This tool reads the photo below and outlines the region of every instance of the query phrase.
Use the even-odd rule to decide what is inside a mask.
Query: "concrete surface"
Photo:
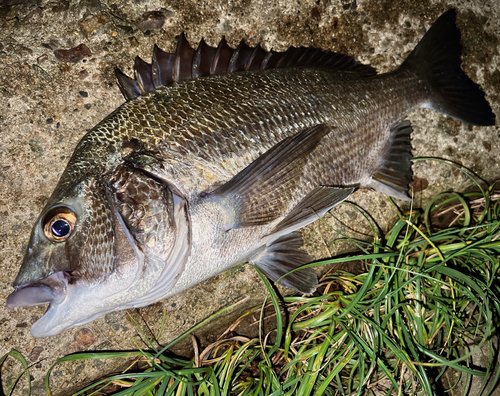
[[[184,31],[193,46],[203,37],[214,47],[224,34],[233,47],[243,38],[251,45],[261,44],[267,49],[285,50],[289,45],[317,46],[352,55],[361,62],[373,64],[381,72],[395,69],[437,17],[448,8],[456,7],[462,35],[464,68],[471,77],[482,85],[496,114],[500,116],[499,26],[500,4],[494,0],[415,1],[411,0],[350,1],[298,0],[183,1],[91,0],[2,0],[0,7],[0,356],[12,349],[18,350],[32,363],[33,395],[45,394],[43,386],[44,373],[58,357],[80,350],[133,349],[137,331],[128,314],[157,331],[164,308],[169,312],[161,342],[166,343],[222,307],[235,303],[236,307],[215,325],[210,341],[243,309],[261,302],[264,290],[255,272],[247,265],[227,277],[216,277],[182,294],[139,310],[112,313],[81,328],[72,329],[54,337],[36,340],[29,335],[29,326],[45,312],[42,306],[11,311],[5,310],[5,298],[12,290],[11,284],[18,270],[32,225],[53,189],[78,140],[99,121],[124,101],[115,82],[114,68],[118,67],[129,74],[136,54],[149,61],[155,43],[165,50],[173,51],[176,35]],[[450,159],[468,167],[490,182],[500,177],[499,152],[499,127],[472,128],[428,110],[417,110],[408,115],[414,127],[413,143],[415,156],[435,156]],[[51,382],[55,395],[66,395],[73,389],[117,368],[116,362],[96,361],[61,365],[55,369]],[[424,204],[428,197],[440,191],[469,189],[472,184],[462,174],[444,165],[431,162],[419,162],[414,167],[415,175],[428,181],[428,188],[416,196],[416,204]],[[344,245],[330,242],[339,236],[318,221],[306,230],[306,247],[318,257],[326,257],[344,249]],[[378,193],[361,191],[352,199],[370,213],[383,228],[394,214],[384,197]],[[370,235],[369,226],[351,209],[347,208],[328,214],[327,222],[358,237]],[[20,366],[9,361],[2,370],[2,382],[8,385],[20,370]],[[16,394],[26,395],[23,381]],[[63,52],[81,45],[78,51]]]

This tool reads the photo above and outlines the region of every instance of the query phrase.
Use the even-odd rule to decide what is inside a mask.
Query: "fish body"
[[[81,139],[51,198],[36,223],[19,273],[14,283],[16,291],[8,297],[8,308],[49,303],[48,311],[31,329],[35,337],[54,335],[67,328],[86,323],[110,311],[147,305],[186,289],[239,263],[252,262],[273,280],[308,294],[315,290],[317,283],[315,272],[302,268],[284,277],[289,271],[313,260],[300,249],[302,240],[296,231],[347,198],[359,187],[373,188],[397,198],[408,199],[407,191],[411,176],[411,126],[403,116],[414,107],[429,107],[475,125],[494,125],[494,116],[480,89],[460,69],[460,34],[455,25],[454,9],[443,14],[401,67],[390,73],[377,75],[372,68],[355,63],[351,58],[318,50],[298,49],[282,54],[241,46],[233,51],[223,43],[216,50],[201,43],[196,52],[180,40],[175,55],[156,51],[151,67],[136,60],[136,81],[119,75],[121,87],[128,101],[101,122]]]

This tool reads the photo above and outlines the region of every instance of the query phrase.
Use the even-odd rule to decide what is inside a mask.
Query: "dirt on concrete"
[[[154,43],[167,52],[175,49],[176,37],[184,31],[193,47],[203,38],[214,47],[224,35],[233,48],[243,39],[252,47],[259,43],[266,49],[284,50],[289,46],[315,46],[351,55],[363,63],[371,63],[381,72],[392,70],[400,64],[439,15],[451,7],[456,7],[462,36],[464,70],[483,87],[497,117],[500,113],[500,74],[499,70],[500,4],[493,0],[412,1],[408,0],[245,0],[231,1],[169,0],[165,1],[107,0],[0,0],[0,356],[14,349],[22,353],[32,365],[33,395],[46,394],[43,383],[45,372],[61,356],[81,350],[114,350],[135,349],[139,334],[134,320],[156,333],[160,328],[164,310],[168,316],[160,342],[165,344],[223,307],[235,305],[202,332],[207,343],[215,339],[242,311],[263,301],[265,290],[258,276],[250,266],[241,267],[229,275],[219,275],[181,294],[141,309],[111,313],[82,327],[71,329],[51,338],[35,339],[29,333],[30,326],[44,313],[44,306],[6,311],[5,301],[20,265],[33,224],[54,188],[79,139],[98,122],[124,102],[115,80],[114,71],[117,67],[131,76],[135,55],[150,61]],[[452,160],[478,173],[486,182],[500,178],[500,130],[498,126],[484,128],[472,127],[423,108],[407,115],[414,128],[413,139],[414,155],[418,157],[438,157]],[[318,221],[305,229],[306,249],[319,258],[346,251],[350,246],[334,241],[340,237],[333,229],[361,238],[371,238],[371,228],[358,212],[347,207],[334,210],[326,216],[327,224]],[[417,206],[425,204],[431,196],[442,191],[464,191],[473,187],[471,181],[458,170],[434,161],[419,161],[413,166],[418,188],[415,201]],[[125,363],[97,360],[64,364],[56,367],[50,378],[54,395],[64,395],[98,377],[123,367]],[[395,213],[385,197],[377,192],[360,190],[351,199],[369,212],[383,229]],[[8,385],[21,370],[21,366],[9,358],[2,370],[2,382]],[[21,382],[16,394],[25,395],[27,390]]]

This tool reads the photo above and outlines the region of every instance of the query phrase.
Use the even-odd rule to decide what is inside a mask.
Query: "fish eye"
[[[71,229],[69,224],[66,220],[59,219],[52,224],[51,231],[54,237],[65,237],[70,233]]]
[[[68,208],[64,208],[58,207],[50,210],[44,218],[44,224],[43,228],[45,236],[52,242],[61,242],[68,238],[72,233],[76,224],[77,219],[75,213]]]

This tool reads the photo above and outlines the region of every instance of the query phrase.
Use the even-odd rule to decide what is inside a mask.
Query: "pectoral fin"
[[[312,293],[316,290],[318,283],[317,274],[312,268],[299,269],[287,275],[286,274],[295,269],[314,260],[314,259],[305,252],[299,249],[303,243],[301,233],[295,232],[279,238],[270,245],[266,246],[248,261],[256,266],[269,278],[274,281],[280,279],[278,283],[282,285],[296,290],[302,293]]]
[[[301,176],[309,154],[315,149],[322,138],[330,132],[330,128],[325,125],[318,125],[304,130],[295,135],[282,140],[239,173],[228,182],[210,194],[207,198],[220,199],[228,199],[230,205],[235,207],[237,212],[237,218],[232,228],[262,225],[269,223],[282,215],[287,208],[288,200],[283,197],[289,196],[293,193]]]
[[[269,235],[282,232],[288,229],[291,231],[301,228],[325,214],[329,210],[349,197],[354,192],[355,187],[342,188],[328,187],[318,187],[305,196],[280,223],[273,228],[268,234]]]

